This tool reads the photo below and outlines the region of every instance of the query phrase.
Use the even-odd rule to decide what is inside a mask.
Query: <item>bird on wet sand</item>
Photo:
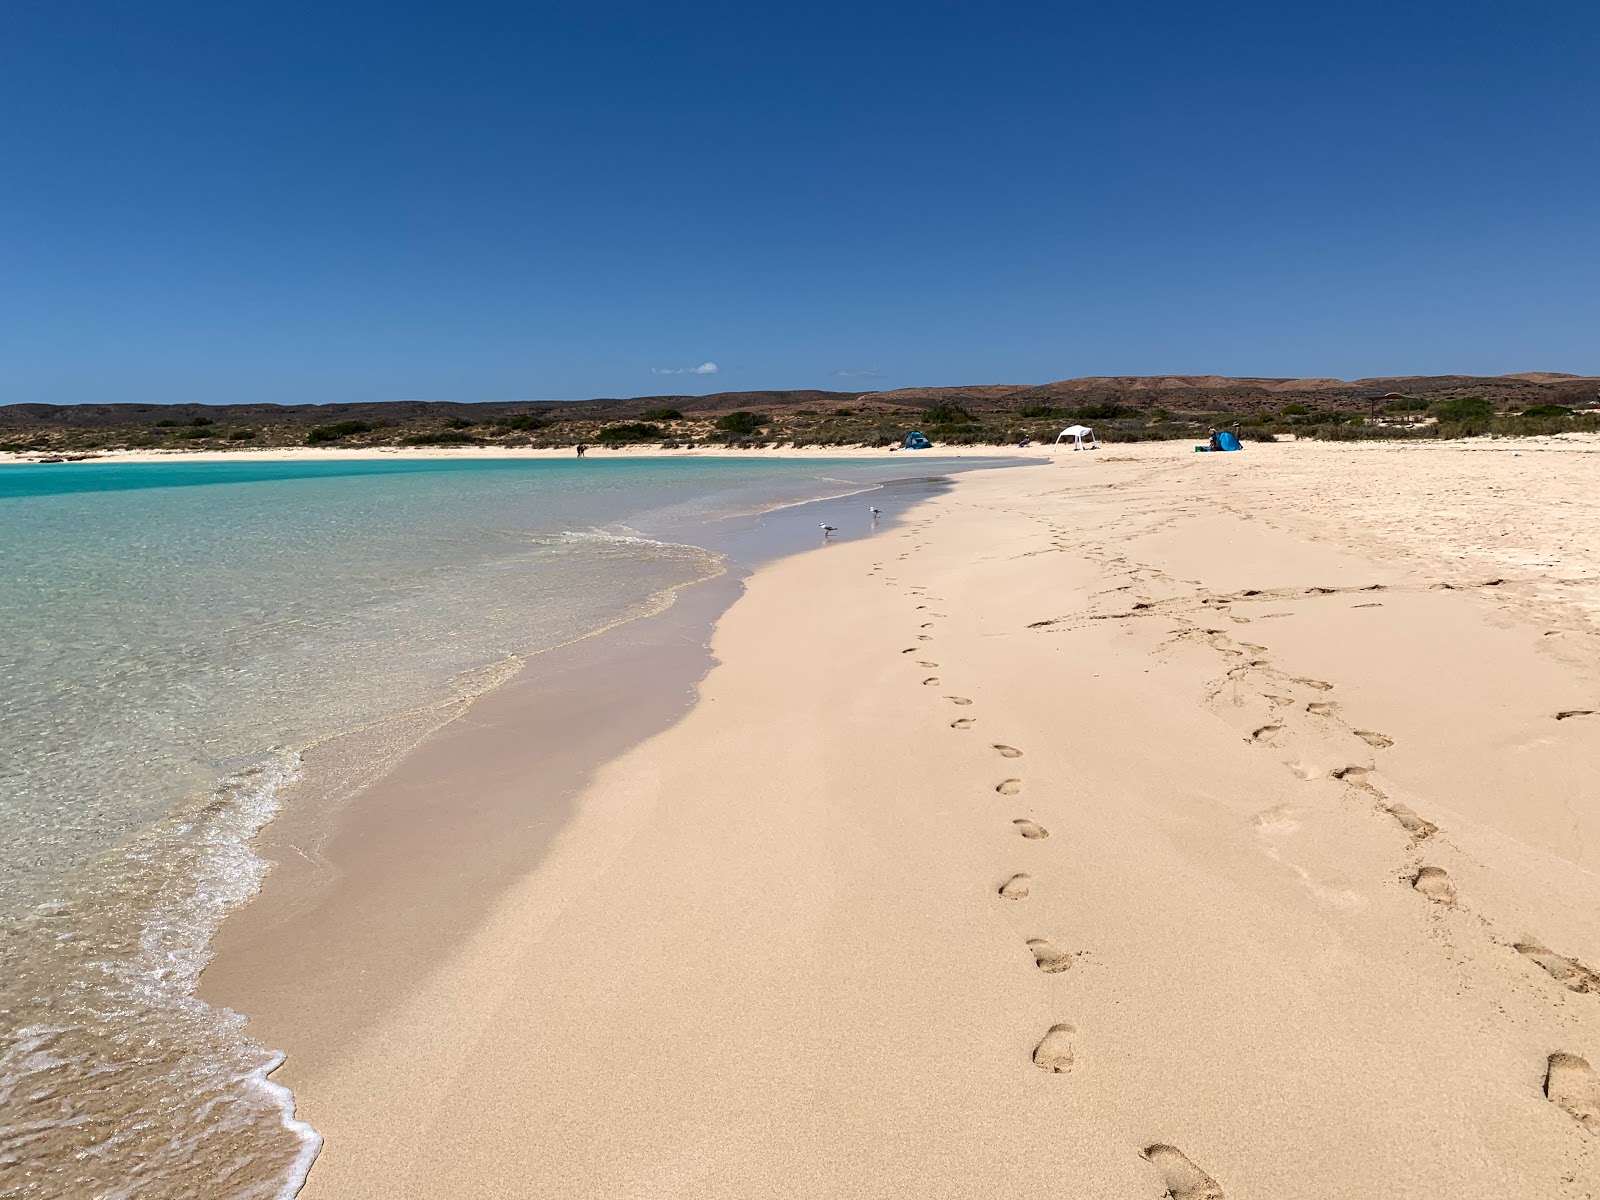
[[[836,531],[836,527],[830,525],[823,521],[820,525],[824,538],[827,538],[831,533]]]

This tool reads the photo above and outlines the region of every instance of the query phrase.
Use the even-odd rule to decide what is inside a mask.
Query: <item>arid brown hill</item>
[[[1368,378],[1355,380],[1185,376],[1086,377],[1038,385],[981,385],[868,392],[790,391],[730,392],[704,396],[652,396],[563,402],[469,403],[406,401],[312,405],[13,404],[0,407],[0,429],[25,431],[134,429],[206,419],[219,425],[244,424],[307,429],[339,421],[365,421],[405,427],[459,420],[480,421],[521,414],[591,422],[638,420],[667,409],[691,417],[714,417],[743,409],[778,416],[850,409],[866,414],[925,409],[942,404],[957,404],[975,415],[1050,408],[1068,412],[1100,405],[1115,405],[1140,412],[1257,414],[1276,411],[1295,403],[1325,410],[1364,411],[1371,403],[1367,396],[1391,393],[1432,401],[1470,395],[1482,396],[1502,408],[1548,403],[1584,404],[1596,401],[1600,378],[1541,372],[1486,377],[1460,375]]]

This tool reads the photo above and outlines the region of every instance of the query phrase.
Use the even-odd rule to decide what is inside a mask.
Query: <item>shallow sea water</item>
[[[679,589],[723,571],[722,555],[692,543],[726,519],[906,477],[909,465],[874,460],[589,459],[44,465],[0,468],[0,915],[5,947],[0,982],[0,1188],[7,1196],[270,1198],[294,1193],[318,1148],[316,1133],[293,1117],[292,1097],[266,1077],[278,1059],[248,1039],[241,1018],[193,998],[217,922],[256,890],[266,866],[250,848],[311,745],[361,729],[433,729],[540,652],[662,609]]]

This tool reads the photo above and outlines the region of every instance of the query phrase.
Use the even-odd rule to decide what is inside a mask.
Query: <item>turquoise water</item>
[[[312,745],[360,730],[374,757],[349,764],[348,777],[296,785],[329,801],[543,651],[661,609],[679,588],[722,571],[722,556],[702,546],[720,518],[859,489],[908,474],[906,465],[877,460],[434,460],[34,465],[0,468],[0,910],[8,952],[0,990],[0,1163],[16,1196],[267,1198],[292,1193],[316,1149],[316,1134],[293,1119],[291,1097],[265,1079],[276,1059],[246,1038],[241,1021],[192,997],[220,918],[255,890],[266,867],[249,846]]]

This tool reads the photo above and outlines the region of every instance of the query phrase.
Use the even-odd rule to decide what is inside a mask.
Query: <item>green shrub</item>
[[[1017,411],[1017,416],[1024,419],[1042,419],[1053,418],[1058,415],[1058,410],[1054,406],[1043,404],[1036,404],[1023,407]]]
[[[401,439],[404,445],[451,445],[474,444],[479,440],[471,435],[456,429],[427,432],[409,435]]]
[[[1541,404],[1532,406],[1523,410],[1520,416],[1526,418],[1557,418],[1571,416],[1572,410],[1562,405],[1554,404]]]
[[[202,416],[198,416],[193,418],[189,421],[189,425],[196,427],[202,427],[212,425],[213,421],[210,419]]]
[[[1428,401],[1419,399],[1402,399],[1389,402],[1384,405],[1384,411],[1391,413],[1401,413],[1426,411],[1428,407]]]
[[[204,439],[213,436],[207,429],[191,427],[182,429],[176,435],[179,439],[187,440]]]
[[[166,428],[175,427],[180,424],[177,420],[165,419],[155,423],[156,428]]]
[[[655,424],[634,422],[608,426],[596,435],[596,442],[611,444],[646,441],[660,441],[664,435],[660,426]]]
[[[646,422],[683,419],[683,413],[675,408],[665,407],[650,409],[641,414],[641,419]]]
[[[846,408],[837,408],[831,415],[837,417],[849,417],[857,415],[857,410]]]
[[[346,437],[371,431],[374,427],[367,422],[356,420],[347,420],[324,426],[313,427],[306,436],[306,444],[316,444],[339,440]]]
[[[763,426],[769,423],[770,418],[762,414],[746,411],[735,411],[717,419],[715,423],[716,428],[731,434],[743,436],[755,433]]]
[[[1073,414],[1076,418],[1092,420],[1112,420],[1120,417],[1136,415],[1137,409],[1111,402],[1106,402],[1080,407]]]
[[[498,424],[508,429],[517,430],[537,430],[545,427],[546,422],[531,414],[517,414],[499,419]]]
[[[240,441],[251,440],[258,436],[256,429],[236,429],[229,433],[228,440],[233,441]]]
[[[1494,416],[1494,408],[1492,402],[1480,397],[1460,397],[1434,404],[1431,410],[1441,424],[1448,423],[1485,420]]]
[[[941,402],[926,409],[923,415],[925,421],[932,426],[940,426],[959,425],[969,422],[973,419],[970,413],[962,406],[947,402]]]
[[[1303,416],[1308,414],[1312,411],[1305,406],[1298,404],[1292,403],[1284,406],[1280,411],[1281,415],[1286,416]]]

